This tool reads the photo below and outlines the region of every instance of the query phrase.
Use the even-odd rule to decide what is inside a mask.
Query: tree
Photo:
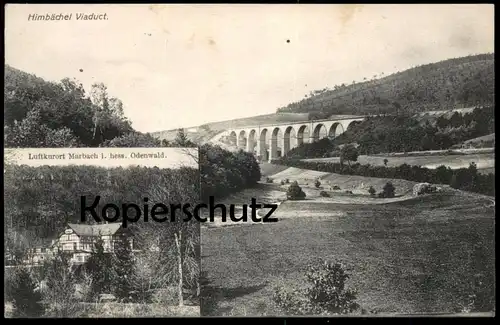
[[[290,200],[300,200],[305,198],[306,196],[301,187],[299,186],[297,181],[294,181],[289,187],[287,191],[287,198]]]
[[[464,123],[462,115],[458,112],[454,112],[449,121],[449,125],[454,128],[457,128],[463,125]]]
[[[77,81],[66,78],[62,79],[60,83],[49,82],[6,65],[5,73],[4,102],[5,109],[4,138],[7,147],[57,147],[98,146],[102,141],[119,136],[132,130],[130,123],[123,115],[123,105],[120,100],[108,96],[106,87],[102,84],[93,85],[90,98],[86,95],[82,84]]]
[[[443,129],[447,128],[450,122],[450,121],[443,116],[442,115],[438,117],[436,121],[436,125],[439,129]]]
[[[162,262],[162,272],[170,279],[177,282],[179,307],[184,305],[183,290],[186,287],[198,287],[200,251],[199,240],[199,223],[195,221],[186,222],[182,220],[184,216],[179,215],[173,220],[171,220],[162,227],[156,227],[160,250],[159,254],[159,258]],[[169,202],[196,205],[200,198],[199,177],[199,171],[196,169],[189,169],[189,173],[182,174],[178,173],[166,175],[162,175],[151,189],[148,196],[151,201],[160,202]],[[166,188],[163,184],[169,184],[171,188]]]
[[[384,158],[383,162],[385,167],[386,165],[387,167],[388,159],[387,158]]]
[[[42,299],[42,297],[39,291],[37,291],[36,285],[30,275],[27,268],[22,267],[14,272],[16,272],[14,277],[13,282],[6,282],[6,287],[12,296],[14,308],[14,317],[38,317],[42,315],[44,311],[44,309],[40,303]]]
[[[383,189],[383,193],[384,197],[389,198],[393,198],[395,195],[395,188],[391,182],[387,182],[384,186]]]
[[[161,281],[163,274],[157,272],[162,269],[161,268],[162,261],[156,252],[146,248],[140,255],[136,256],[135,261],[134,269],[133,286],[137,294],[138,301],[145,303],[151,298],[151,290],[154,286],[158,287],[162,287],[164,283]]]
[[[374,196],[376,192],[376,190],[372,187],[374,186],[370,186],[369,190],[368,191],[371,196]]]
[[[318,178],[315,182],[315,187],[318,188],[321,186],[321,183]]]
[[[243,151],[233,152],[225,150],[218,146],[214,146],[209,144],[204,144],[199,149],[199,162],[201,177],[202,200],[207,203],[210,196],[221,198],[242,188],[254,186],[260,180],[261,176],[260,167],[254,155]]]
[[[70,129],[65,127],[60,129],[55,130],[48,127],[44,124],[41,115],[41,111],[35,108],[30,111],[24,119],[19,122],[16,121],[13,126],[4,126],[4,139],[7,146],[12,147],[74,147],[78,145],[78,141]]]
[[[109,96],[107,88],[103,83],[94,83],[92,86],[90,96],[93,107],[93,115],[92,119],[93,123],[93,134],[92,136],[93,144],[97,144],[101,143],[107,139],[111,139],[129,132],[133,131],[129,121],[123,116],[123,105],[120,100]]]
[[[458,181],[457,176],[456,174],[452,174],[450,181],[450,182],[449,186],[455,189],[459,189],[461,186],[461,185]]]
[[[103,147],[129,147],[133,148],[138,147],[158,147],[162,146],[160,140],[155,138],[148,133],[144,134],[139,132],[132,132],[103,142],[100,146]]]
[[[350,144],[347,144],[342,147],[340,154],[341,158],[342,161],[347,160],[350,167],[350,162],[353,161],[353,162],[357,161],[359,154],[358,150],[354,145]]]
[[[66,253],[60,251],[56,253],[53,259],[45,263],[43,267],[46,274],[47,283],[47,287],[43,294],[47,307],[47,314],[53,317],[75,317],[78,310],[78,303],[75,298],[75,285],[77,281],[74,271],[70,262],[70,256]]]
[[[119,99],[112,97],[114,98],[110,98],[109,102],[109,106],[112,113],[118,117],[123,118],[124,116],[123,106],[123,102]]]
[[[478,183],[478,173],[477,166],[475,162],[471,162],[468,167],[467,171],[469,175],[470,180],[469,181],[469,185],[466,190],[470,190],[475,191],[477,187]]]
[[[196,144],[190,140],[189,139],[186,134],[184,129],[180,128],[178,131],[178,132],[174,141],[174,145],[178,147],[196,147]]]
[[[131,246],[127,236],[123,234],[124,235],[120,235],[119,239],[114,246],[112,270],[113,277],[112,282],[112,290],[115,296],[119,299],[128,299],[133,288],[133,280],[135,276],[135,271],[134,258]]]
[[[85,266],[86,270],[92,278],[92,286],[91,290],[93,298],[97,298],[99,294],[103,293],[107,293],[111,291],[111,285],[113,277],[112,268],[112,260],[110,254],[105,252],[104,247],[104,243],[102,239],[98,237],[94,244],[94,248],[92,253],[90,257]]]

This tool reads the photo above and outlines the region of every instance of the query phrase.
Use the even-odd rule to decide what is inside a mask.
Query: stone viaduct
[[[314,142],[326,137],[333,139],[344,132],[354,123],[364,120],[365,116],[353,117],[321,120],[315,120],[300,122],[290,122],[229,129],[220,134],[225,140],[229,144],[237,147],[248,152],[254,153],[261,160],[266,160],[271,161],[282,156],[292,149],[303,143]]]

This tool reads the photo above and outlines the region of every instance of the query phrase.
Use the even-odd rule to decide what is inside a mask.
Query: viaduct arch
[[[271,125],[261,125],[257,126],[232,129],[227,130],[221,135],[226,137],[227,141],[232,145],[237,147],[242,150],[255,154],[262,161],[272,161],[283,156],[292,149],[304,143],[310,143],[325,138],[333,139],[343,133],[352,125],[365,119],[364,115],[363,117],[359,117],[331,120],[322,120],[275,124]]]

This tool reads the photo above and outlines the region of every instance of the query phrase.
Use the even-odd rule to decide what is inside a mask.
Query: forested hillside
[[[96,209],[100,213],[102,207],[108,203],[118,204],[125,203],[132,203],[143,206],[143,197],[152,197],[156,188],[160,186],[169,193],[172,202],[181,202],[184,195],[190,198],[191,202],[195,204],[198,199],[200,191],[199,172],[197,168],[182,168],[178,170],[141,167],[119,168],[110,168],[87,166],[46,166],[36,167],[7,165],[4,175],[5,179],[4,195],[9,208],[5,213],[6,229],[27,232],[26,237],[33,239],[54,238],[60,232],[65,229],[68,223],[80,223],[81,202],[80,197],[86,196],[86,206],[91,206],[97,195],[101,197]],[[88,213],[87,217],[88,223],[96,223]],[[164,180],[160,185],[159,180]]]
[[[105,141],[124,135],[133,131],[131,124],[123,114],[123,103],[119,99],[109,96],[106,86],[100,82],[93,85],[90,94],[86,94],[81,84],[68,78],[63,79],[60,83],[48,82],[35,76],[6,65],[4,79],[4,138],[6,147],[94,147]]]
[[[360,153],[367,154],[386,152],[395,152],[437,150],[448,149],[469,139],[493,133],[495,121],[494,106],[477,107],[472,112],[463,114],[456,112],[448,118],[441,116],[433,119],[421,120],[403,115],[393,116],[383,116],[371,117],[359,123],[355,124],[335,140],[336,144],[349,143],[355,142],[359,144]]]
[[[419,66],[384,77],[383,73],[375,76],[367,76],[362,83],[349,82],[329,88],[314,91],[306,95],[304,99],[276,110],[280,113],[288,112],[293,113],[310,113],[310,117],[315,119],[342,114],[363,115],[385,113],[397,113],[403,111],[409,113],[433,110],[448,109],[459,107],[469,107],[494,103],[494,54],[483,54],[447,60]]]

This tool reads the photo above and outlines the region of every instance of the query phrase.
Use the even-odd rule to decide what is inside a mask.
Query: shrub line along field
[[[387,159],[387,167],[396,167],[405,163],[409,165],[414,165],[433,169],[439,167],[440,165],[444,165],[453,169],[467,168],[471,162],[475,162],[477,165],[478,171],[483,172],[486,170],[490,171],[495,165],[495,160],[494,153],[468,153],[464,154],[449,154],[451,155],[438,154],[397,156],[387,155],[359,155],[357,162],[363,165],[369,164],[376,166],[384,166],[384,160]],[[323,162],[331,162],[340,163],[340,157],[330,157],[328,158],[321,158],[303,159],[304,161]]]
[[[318,175],[309,171],[262,163],[261,168],[264,177],[272,178],[274,183],[262,185],[233,194],[231,203],[248,203],[250,197],[256,197],[258,202],[283,201],[284,189],[280,182],[285,176],[302,184],[309,200],[297,202],[282,202],[277,211],[279,222],[271,224],[254,224],[250,227],[246,226],[221,227],[216,225],[204,225],[202,232],[202,262],[205,280],[201,305],[203,315],[243,316],[281,315],[272,301],[273,287],[280,283],[292,288],[304,284],[303,273],[307,264],[316,258],[341,260],[351,275],[348,285],[358,291],[358,301],[363,309],[385,314],[455,312],[465,304],[469,294],[489,296],[494,289],[494,206],[491,198],[447,188],[440,193],[428,194],[399,201],[382,204],[348,203],[350,198],[366,195],[361,193],[368,186],[379,186],[389,180],[336,174],[321,175],[321,184],[330,179],[342,189],[331,197],[339,202],[320,202],[316,201],[318,190],[311,184]],[[407,195],[415,182],[393,179],[397,195]],[[354,194],[341,193],[345,190],[351,190]]]

